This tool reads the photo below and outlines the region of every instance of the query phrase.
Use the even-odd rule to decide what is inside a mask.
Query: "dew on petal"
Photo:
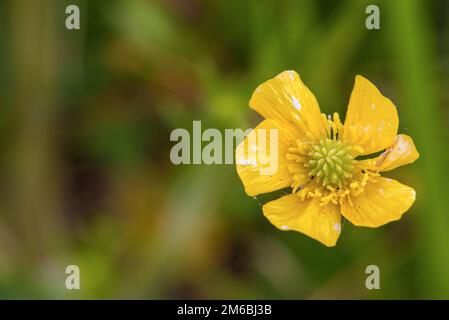
[[[294,81],[295,79],[295,73],[293,71],[289,71],[289,75],[291,80]]]
[[[300,110],[301,110],[302,107],[300,103],[296,98],[297,97],[292,96],[292,101],[295,108],[295,109]]]

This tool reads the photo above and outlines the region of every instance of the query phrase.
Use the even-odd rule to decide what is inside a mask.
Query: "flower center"
[[[323,186],[342,187],[346,179],[351,178],[354,170],[355,161],[353,156],[351,155],[350,148],[340,140],[326,138],[321,140],[310,149],[309,156],[309,161],[303,164],[309,171],[308,175],[313,179],[317,179]]]
[[[322,113],[322,120],[325,125],[327,133],[326,137],[317,142],[313,141],[308,141],[296,140],[295,143],[289,146],[286,156],[288,163],[288,169],[292,175],[292,193],[298,195],[301,201],[313,198],[320,198],[320,206],[324,206],[329,203],[338,204],[342,204],[346,198],[351,206],[352,204],[350,195],[355,197],[362,193],[367,183],[376,182],[376,178],[380,174],[371,171],[362,169],[357,164],[355,158],[358,155],[363,154],[363,149],[358,146],[349,146],[344,142],[340,140],[341,134],[344,129],[340,121],[337,113],[335,113],[332,121]]]

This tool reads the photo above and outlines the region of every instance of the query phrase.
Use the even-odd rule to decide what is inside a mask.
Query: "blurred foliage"
[[[162,1],[11,0],[0,2],[0,250],[0,298],[291,298],[449,298],[449,217],[447,201],[448,165],[449,1],[377,1],[381,11],[381,30],[365,29],[365,8],[371,1],[239,1],[170,0]],[[317,97],[323,111],[344,113],[356,73],[371,79],[399,107],[400,131],[413,137],[421,154],[419,161],[388,175],[417,188],[417,201],[411,210],[398,222],[376,229],[355,228],[346,222],[337,247],[330,249],[298,233],[276,231],[260,212],[265,199],[247,197],[233,166],[174,165],[169,161],[170,133],[175,127],[191,129],[193,120],[201,120],[204,128],[253,128],[261,119],[246,106],[256,85],[286,69],[297,70]],[[71,3],[81,6],[81,31],[65,30],[65,7]],[[65,290],[65,266],[76,263],[81,269],[81,291]],[[376,263],[381,269],[381,290],[368,291],[365,287],[365,266]]]

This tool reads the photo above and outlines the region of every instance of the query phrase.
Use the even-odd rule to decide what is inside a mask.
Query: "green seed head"
[[[346,179],[351,177],[354,169],[354,165],[355,161],[353,157],[350,153],[348,147],[341,141],[327,138],[327,139],[320,140],[320,142],[313,146],[312,150],[309,154],[310,159],[305,165],[309,170],[309,176],[321,182],[323,186],[341,187]]]

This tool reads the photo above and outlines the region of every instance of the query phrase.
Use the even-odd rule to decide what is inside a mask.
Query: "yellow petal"
[[[273,225],[282,230],[294,230],[305,234],[310,237],[319,241],[328,247],[335,246],[341,231],[341,217],[337,205],[331,204],[324,206],[319,206],[320,200],[317,198],[308,199],[304,201],[300,201],[299,197],[295,194],[290,194],[273,201],[269,202],[263,206],[263,210],[264,214]]]
[[[253,94],[249,104],[251,108],[255,110],[267,119],[275,119],[282,123],[284,127],[290,127],[296,131],[297,138],[303,140],[317,140],[325,135],[325,130],[320,113],[320,109],[315,97],[303,83],[298,74],[294,71],[285,71],[275,77],[265,82],[258,87]]]
[[[397,132],[399,122],[396,108],[392,102],[381,94],[374,84],[361,76],[356,76],[354,87],[350,99],[344,126],[344,130],[342,140],[353,146],[361,146],[364,150],[363,155],[371,154],[383,150],[392,144]]]
[[[290,186],[292,183],[292,175],[289,171],[286,155],[292,138],[288,131],[278,128],[280,127],[275,120],[264,120],[249,134],[245,138],[236,149],[236,165],[238,174],[244,185],[246,193],[251,196],[255,196],[262,193],[266,193],[274,191]],[[277,139],[271,139],[271,132],[276,132]]]
[[[381,172],[391,170],[404,165],[412,163],[419,158],[419,153],[418,153],[411,137],[407,135],[401,134],[396,136],[393,144],[385,150],[382,154],[375,158],[371,159],[360,161],[359,165],[363,168]]]
[[[391,179],[380,177],[376,177],[377,182],[367,184],[364,191],[356,197],[350,195],[348,200],[344,201],[340,208],[343,216],[352,223],[357,226],[374,227],[378,227],[392,221],[399,220],[404,212],[408,210],[415,201],[416,193],[414,189]]]

